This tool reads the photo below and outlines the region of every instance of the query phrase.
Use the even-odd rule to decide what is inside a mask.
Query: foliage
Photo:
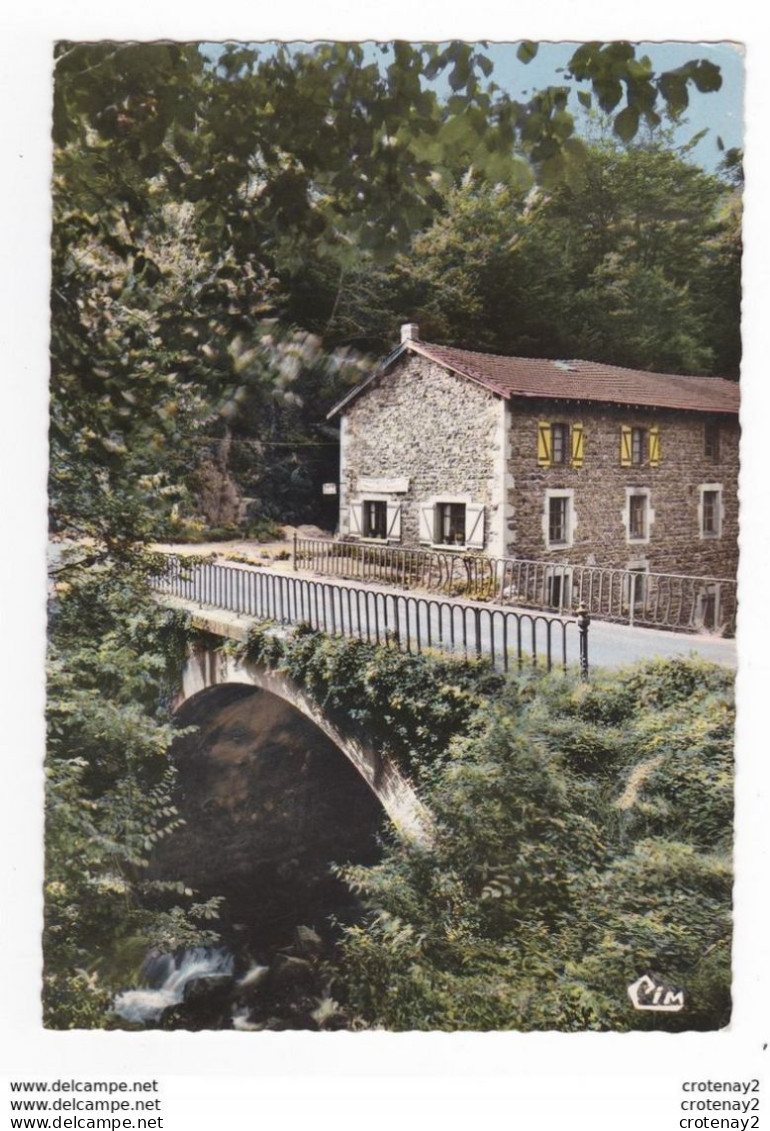
[[[44,951],[44,1021],[52,1028],[105,1027],[108,1007],[121,978],[131,977],[126,961],[138,961],[147,946],[160,944],[169,949],[212,938],[210,919],[217,917],[217,900],[197,905],[190,889],[145,878],[152,847],[182,823],[170,799],[174,776],[166,754],[177,733],[170,718],[170,697],[186,633],[178,617],[161,609],[151,600],[142,577],[114,564],[71,572],[58,591],[53,612],[49,659],[48,752],[46,775],[46,865]]]
[[[407,656],[395,646],[377,646],[355,640],[330,637],[301,626],[287,637],[275,635],[268,627],[253,627],[243,651],[246,658],[286,672],[318,702],[329,715],[351,723],[417,782],[424,782],[436,773],[452,738],[467,731],[473,717],[502,686],[503,678],[484,660],[448,659],[438,655]]]
[[[453,270],[444,293],[396,257],[455,209],[463,238],[477,206],[495,234],[502,233],[533,183],[553,194],[579,177],[588,157],[565,105],[573,82],[595,97],[624,141],[666,113],[681,114],[690,91],[717,89],[719,72],[702,60],[658,76],[630,44],[588,44],[577,49],[564,82],[519,104],[496,86],[483,47],[471,44],[278,46],[263,51],[230,44],[212,60],[195,44],[58,43],[55,68],[51,326],[50,493],[52,528],[77,544],[71,556],[56,565],[50,654],[48,851],[45,994],[47,1025],[101,1025],[120,956],[156,938],[166,946],[208,938],[215,905],[196,905],[190,893],[145,883],[144,864],[149,847],[179,820],[169,801],[172,673],[184,638],[178,621],[153,606],[145,585],[147,540],[196,525],[195,479],[208,459],[221,465],[223,484],[235,473],[254,508],[246,520],[259,530],[272,519],[306,516],[336,449],[321,419],[338,395],[369,368],[351,347],[390,338],[392,315],[410,316],[417,297],[446,319],[446,293],[469,306],[485,343],[511,321],[500,285],[493,293],[493,323],[484,328],[476,282]],[[471,720],[500,681],[481,666],[415,659],[361,645],[353,651],[299,634],[278,656],[336,711],[352,709],[409,772],[424,781],[438,774],[450,739],[483,725]],[[720,286],[736,287],[736,211],[730,223],[714,229],[698,295],[703,308],[716,315]],[[490,242],[476,240],[484,287],[510,276]],[[681,281],[664,277],[686,345],[692,334]],[[620,312],[641,298],[625,269],[613,278]],[[546,851],[539,858],[550,915],[560,881]],[[450,225],[434,229],[436,270],[456,239]],[[595,851],[588,825],[573,829],[583,852]],[[476,202],[461,187],[470,169],[482,186]],[[557,288],[542,275],[540,310]],[[375,298],[359,332],[353,335],[367,294]],[[724,357],[735,349],[723,319]],[[665,825],[665,814],[650,814],[650,830]],[[525,64],[536,48],[525,44],[519,56]],[[709,359],[692,354],[686,364],[704,366]],[[266,637],[251,647],[278,650]]]
[[[205,429],[220,438],[248,407],[271,420],[281,409],[291,414],[302,402],[295,388],[305,383],[307,391],[346,366],[343,356],[322,357],[318,342],[309,335],[274,325],[276,285],[269,265],[256,254],[261,244],[218,231],[214,239],[207,207],[193,204],[190,139],[196,111],[207,114],[203,61],[196,47],[111,45],[62,46],[57,61],[54,118],[55,149],[52,301],[51,450],[50,491],[53,527],[93,538],[112,556],[159,532],[179,506],[190,510],[190,478],[199,461],[198,435]],[[222,139],[216,108],[210,108],[214,118],[206,137],[215,149]],[[221,176],[218,183],[234,193],[236,207],[243,212],[240,188]],[[210,155],[203,149],[198,156],[204,168]],[[252,176],[247,162],[240,175]]]
[[[178,544],[195,545],[212,542],[221,542],[246,539],[263,543],[283,540],[283,528],[269,518],[261,517],[248,524],[245,530],[237,526],[208,526],[202,521],[176,519],[158,532],[162,540]],[[251,562],[250,558],[244,558],[245,562]]]
[[[697,168],[663,136],[627,147],[605,139],[586,144],[580,168],[551,190],[526,193],[504,184],[488,185],[481,176],[469,173],[460,185],[446,193],[444,209],[384,276],[375,277],[376,289],[356,279],[357,291],[341,300],[336,317],[349,331],[358,325],[365,335],[386,332],[398,312],[418,319],[424,339],[516,356],[579,357],[665,372],[710,373],[737,377],[739,361],[740,242],[735,233],[739,213],[734,186]]]
[[[567,106],[569,90],[578,85],[584,105],[594,97],[626,144],[642,121],[650,125],[682,112],[693,89],[705,94],[721,85],[718,69],[701,59],[659,76],[630,43],[578,47],[562,82],[518,103],[497,85],[482,44],[410,44],[228,45],[210,58],[201,44],[62,43],[56,49],[54,101],[54,205],[52,283],[51,498],[54,527],[93,538],[113,556],[164,530],[175,509],[195,513],[190,480],[205,454],[200,441],[258,440],[253,449],[235,445],[236,477],[260,514],[308,519],[316,485],[334,465],[334,440],[317,429],[325,411],[363,369],[345,349],[354,341],[375,353],[392,338],[393,320],[414,314],[414,287],[394,281],[388,264],[448,209],[447,199],[471,168],[487,189],[499,184],[518,198],[534,183],[551,191],[580,177],[588,154]],[[479,342],[484,343],[514,321],[503,309],[501,283]],[[615,279],[620,312],[656,295],[656,279],[627,290]],[[734,261],[725,242],[714,256],[713,283],[735,285]],[[657,310],[674,306],[674,338],[692,337],[676,286]],[[373,291],[380,296],[376,327],[363,299]],[[625,327],[610,341],[603,329],[602,350],[625,342]],[[642,338],[643,365],[658,359]],[[536,47],[529,45],[518,55],[525,66]],[[694,355],[686,363],[700,368],[708,360]],[[708,310],[719,310],[706,283]],[[566,324],[582,326],[585,310]]]
[[[541,179],[554,179],[580,147],[566,102],[572,81],[589,84],[604,112],[626,114],[619,132],[626,142],[634,137],[633,117],[658,125],[664,112],[682,113],[691,87],[705,93],[722,85],[718,67],[696,59],[675,71],[656,76],[647,57],[637,58],[633,44],[584,44],[575,51],[562,86],[539,91],[527,104],[512,100],[491,78],[493,67],[482,46],[457,41],[446,44],[381,43],[371,52],[358,43],[327,43],[309,47],[280,44],[265,49],[229,44],[211,65],[202,46],[191,44],[58,44],[54,139],[62,149],[83,140],[82,124],[88,124],[91,160],[86,167],[89,181],[108,175],[106,154],[120,158],[124,168],[119,202],[137,211],[146,208],[146,181],[162,185],[167,196],[192,202],[200,219],[204,250],[228,248],[254,265],[266,251],[274,266],[289,265],[317,247],[342,253],[346,243],[381,253],[400,246],[427,221],[438,202],[435,177],[481,167],[492,181],[515,175],[524,153]],[[441,99],[435,86],[440,78],[448,82],[449,94]]]
[[[393,842],[380,865],[344,869],[342,873],[367,906],[367,921],[344,932],[335,993],[346,987],[349,1006],[372,1025],[396,1029],[709,1029],[727,1024],[730,1008],[732,733],[731,682],[725,671],[696,662],[678,660],[645,664],[586,685],[558,675],[512,684],[450,748],[450,755],[424,796],[436,820],[436,838],[429,848]],[[626,988],[648,969],[686,990],[686,1009],[680,1013],[646,1013],[633,1010]]]

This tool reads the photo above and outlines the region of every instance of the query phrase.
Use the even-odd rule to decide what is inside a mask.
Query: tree
[[[196,936],[213,908],[166,901],[143,881],[143,849],[173,824],[165,753],[174,736],[163,679],[177,636],[148,593],[146,542],[165,528],[175,505],[185,497],[203,436],[227,437],[246,425],[262,443],[300,445],[310,425],[300,402],[330,400],[349,378],[345,360],[307,335],[327,323],[336,309],[340,283],[327,285],[310,322],[295,325],[291,292],[306,263],[327,280],[370,263],[386,267],[444,206],[441,188],[456,183],[471,163],[491,181],[553,184],[582,154],[562,88],[554,88],[519,106],[494,85],[487,56],[475,45],[383,45],[380,66],[357,44],[326,44],[304,51],[283,46],[265,53],[233,44],[212,62],[198,44],[59,44],[56,49],[51,317],[51,527],[77,542],[74,556],[54,567],[59,589],[53,612],[51,647],[46,997],[50,1025],[103,1024],[104,972],[130,938],[161,938],[171,946]],[[575,77],[592,85],[603,104],[623,105],[615,120],[629,134],[635,106],[649,118],[658,100],[673,105],[691,83],[705,91],[719,81],[714,69],[697,62],[673,76],[655,76],[633,50],[592,45],[575,56]],[[452,93],[440,98],[434,82],[445,75]]]
[[[700,373],[714,371],[714,333],[699,297],[699,285],[706,263],[705,248],[719,226],[718,212],[726,195],[724,183],[688,162],[686,153],[676,152],[666,136],[631,146],[600,144],[591,149],[580,175],[570,184],[559,187],[544,205],[544,213],[533,250],[536,255],[549,242],[566,249],[563,313],[577,344],[576,354],[601,360],[665,371]]]
[[[56,1028],[104,1027],[109,1024],[109,1007],[116,991],[132,979],[146,949],[156,944],[168,949],[212,940],[219,901],[195,902],[194,893],[182,884],[148,880],[147,867],[152,846],[181,823],[171,799],[174,775],[166,754],[177,733],[170,712],[170,696],[186,640],[184,619],[163,610],[149,599],[145,574],[115,560],[96,569],[75,568],[60,585],[51,626],[48,692],[48,753],[46,769],[46,855],[43,1000],[45,1025]]]
[[[509,686],[507,693],[486,706],[469,735],[455,739],[425,798],[435,819],[435,837],[429,847],[393,841],[379,866],[344,869],[343,874],[366,903],[366,921],[345,931],[338,968],[338,987],[346,990],[350,1007],[367,1024],[393,1029],[711,1029],[727,1024],[730,1007],[732,713],[730,676],[716,667],[680,660],[645,664],[587,686],[559,676]],[[686,987],[686,1009],[680,1013],[639,1013],[631,1007],[626,988],[650,968],[672,984]]]
[[[740,155],[734,153],[721,170],[727,180],[728,190],[722,199],[713,227],[704,244],[702,270],[693,282],[693,290],[703,311],[714,353],[713,372],[736,379],[739,377],[742,350],[740,317],[742,290],[741,276],[742,254],[742,209]],[[734,176],[736,165],[739,172]]]
[[[659,76],[630,44],[587,44],[576,50],[562,86],[549,88],[520,104],[496,85],[482,44],[421,45],[395,42],[368,52],[359,44],[321,44],[308,50],[280,44],[266,51],[232,44],[211,60],[199,44],[58,44],[54,96],[54,226],[53,230],[51,496],[55,522],[115,546],[146,538],[184,493],[195,458],[195,429],[224,430],[222,416],[239,396],[254,400],[254,383],[240,381],[233,354],[239,341],[248,349],[266,337],[261,323],[278,316],[284,329],[269,331],[277,342],[293,329],[323,333],[338,311],[346,273],[355,281],[362,265],[384,266],[444,210],[446,188],[456,187],[471,166],[486,184],[504,183],[515,194],[534,182],[554,187],[581,168],[586,153],[566,106],[570,84],[587,86],[627,141],[642,120],[655,124],[665,110],[681,112],[689,89],[717,89],[719,70],[703,60]],[[286,389],[279,355],[273,370],[262,362],[263,405],[270,407]],[[289,390],[299,400],[317,396],[316,365]],[[344,374],[333,364],[337,379],[329,400],[345,386]],[[534,55],[534,44],[519,49],[523,64]],[[320,290],[306,283],[302,300],[302,279],[325,282]],[[449,85],[446,97],[438,94],[439,79]]]
[[[669,147],[667,137],[628,146],[606,140],[587,145],[581,168],[549,192],[519,192],[502,185],[489,186],[482,177],[469,174],[460,186],[447,192],[444,209],[428,230],[414,238],[411,250],[398,258],[389,276],[395,307],[407,294],[427,338],[514,355],[587,358],[662,371],[735,373],[735,329],[739,321],[739,291],[728,280],[735,267],[734,244],[728,234],[735,226],[729,206],[735,194],[719,177],[706,174]],[[714,318],[718,287],[721,317]],[[728,363],[716,370],[716,356]]]

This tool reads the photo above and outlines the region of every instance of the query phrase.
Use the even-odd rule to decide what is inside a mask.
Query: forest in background
[[[212,937],[218,907],[184,888],[145,880],[148,853],[176,823],[167,751],[174,737],[170,685],[187,630],[152,603],[147,592],[148,542],[200,529],[202,482],[214,466],[252,502],[242,534],[258,534],[270,522],[312,520],[319,480],[336,476],[336,442],[324,422],[328,407],[394,345],[399,322],[417,320],[426,340],[513,354],[587,358],[671,372],[737,375],[740,358],[740,154],[728,151],[717,174],[704,173],[673,142],[669,126],[686,114],[688,100],[719,88],[719,69],[702,59],[661,75],[628,43],[578,47],[563,82],[519,103],[498,87],[482,44],[383,45],[380,62],[368,60],[356,43],[259,52],[232,44],[213,63],[198,44],[59,44],[55,68],[51,328],[50,503],[52,532],[76,546],[53,570],[49,698],[49,803],[45,994],[47,1023],[63,1027],[103,1025],[113,977],[150,944],[174,948]],[[567,111],[568,88],[578,86],[585,122]],[[517,48],[522,67],[537,47],[524,43]]]
[[[726,152],[717,174],[706,173],[689,159],[695,140],[676,148],[671,131],[693,97],[706,97],[721,81],[717,67],[703,59],[661,76],[626,43],[578,48],[563,86],[547,88],[522,105],[499,88],[481,45],[384,45],[379,62],[354,43],[259,51],[233,45],[212,62],[200,45],[60,44],[55,69],[53,225],[51,498],[54,523],[101,534],[121,523],[148,534],[180,536],[198,512],[212,465],[232,475],[251,504],[244,534],[268,520],[311,521],[319,481],[336,478],[337,441],[324,422],[330,405],[396,345],[400,323],[416,320],[424,340],[513,355],[594,360],[665,372],[704,373],[737,378],[740,359],[741,162],[737,151]],[[579,88],[580,120],[566,110],[570,86]],[[86,491],[77,467],[82,460],[93,472]]]

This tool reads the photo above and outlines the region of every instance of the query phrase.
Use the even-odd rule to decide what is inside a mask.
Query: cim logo
[[[681,988],[668,985],[653,974],[645,973],[635,982],[628,987],[628,993],[634,1008],[640,1010],[663,1011],[682,1011],[685,1005],[684,992]]]

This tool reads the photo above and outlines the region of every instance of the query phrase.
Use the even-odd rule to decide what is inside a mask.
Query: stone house
[[[415,324],[405,325],[401,342],[375,374],[351,391],[329,414],[341,418],[340,537],[388,545],[483,552],[492,556],[734,578],[738,559],[738,511],[739,387],[722,378],[665,375],[582,361],[510,358],[422,342]]]

